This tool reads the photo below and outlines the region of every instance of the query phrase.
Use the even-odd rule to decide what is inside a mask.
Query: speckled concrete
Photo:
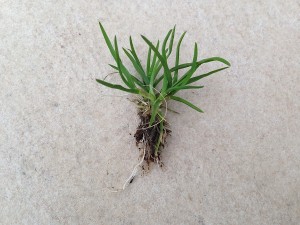
[[[300,221],[300,43],[299,2],[291,0],[239,1],[102,1],[64,1],[8,1],[2,0],[0,10],[0,203],[0,225],[44,225],[72,224],[77,225],[135,224],[266,225],[298,225]],[[105,88],[97,84],[93,79],[103,77],[112,71],[106,64],[113,62],[98,28],[98,20],[102,21],[111,37],[117,33],[121,45],[128,45],[128,35],[132,35],[141,54],[145,54],[147,50],[138,34],[144,34],[153,40],[161,36],[176,23],[178,33],[189,30],[182,49],[183,58],[190,60],[194,41],[199,43],[200,57],[221,56],[233,63],[231,69],[201,81],[205,88],[198,92],[186,91],[180,94],[204,109],[204,115],[176,103],[170,103],[181,115],[168,113],[173,132],[163,156],[165,167],[163,171],[156,167],[147,175],[137,178],[124,192],[112,193],[105,188],[111,186],[120,187],[138,160],[138,154],[132,135],[137,124],[136,109],[123,93]],[[202,68],[206,70],[219,67],[218,63]]]

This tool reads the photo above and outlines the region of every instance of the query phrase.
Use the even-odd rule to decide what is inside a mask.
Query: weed
[[[200,89],[204,86],[191,85],[203,78],[221,71],[230,67],[230,63],[226,60],[220,57],[214,57],[203,59],[198,62],[198,46],[196,42],[194,45],[194,52],[192,61],[188,63],[180,63],[180,47],[186,32],[181,35],[177,43],[175,57],[175,65],[171,66],[169,58],[173,50],[173,46],[175,34],[175,27],[170,29],[162,42],[158,41],[154,45],[149,39],[142,35],[141,36],[148,48],[147,60],[145,66],[143,66],[134,46],[132,38],[129,38],[130,48],[128,49],[122,48],[125,54],[131,62],[135,70],[135,74],[130,73],[126,66],[122,63],[116,35],[112,43],[107,34],[102,24],[99,22],[100,28],[108,48],[115,61],[115,65],[109,64],[119,75],[123,83],[122,85],[110,83],[102,79],[96,79],[96,81],[105,86],[134,94],[137,96],[135,102],[137,106],[140,119],[140,123],[135,134],[137,144],[142,144],[145,151],[144,160],[148,162],[154,161],[160,163],[160,152],[165,143],[166,137],[171,132],[162,109],[167,108],[166,102],[170,100],[174,100],[184,104],[199,112],[203,112],[202,110],[187,100],[177,96],[178,91],[189,89]],[[227,66],[206,73],[194,76],[195,73],[201,65],[217,61]],[[185,69],[185,73],[179,77],[179,71]]]

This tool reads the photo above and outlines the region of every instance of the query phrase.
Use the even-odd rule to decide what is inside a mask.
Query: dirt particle
[[[193,200],[190,194],[188,194],[188,197],[191,202]]]
[[[129,183],[132,183],[134,179],[134,178],[133,176]]]

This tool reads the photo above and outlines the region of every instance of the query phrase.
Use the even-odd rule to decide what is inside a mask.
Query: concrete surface
[[[97,1],[63,1],[1,1],[0,12],[0,225],[29,224],[83,224],[132,224],[269,225],[300,225],[300,57],[299,2],[290,0],[246,1]],[[121,45],[128,45],[128,35],[132,35],[141,54],[145,54],[147,50],[138,34],[144,34],[153,40],[164,35],[176,22],[178,33],[189,30],[182,49],[183,58],[190,60],[194,41],[199,43],[200,57],[221,56],[232,62],[232,68],[200,82],[207,87],[197,92],[186,91],[181,94],[205,110],[206,114],[200,114],[182,105],[170,103],[181,115],[168,113],[173,132],[163,156],[165,170],[154,167],[149,174],[137,178],[124,192],[112,193],[105,188],[111,186],[120,187],[138,160],[138,154],[132,135],[137,124],[136,109],[121,93],[98,85],[94,80],[112,72],[107,64],[112,62],[98,27],[98,20],[102,21],[111,37],[117,33]],[[203,67],[202,71],[219,67],[218,63]]]

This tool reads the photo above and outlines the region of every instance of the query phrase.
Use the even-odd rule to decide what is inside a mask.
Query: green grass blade
[[[170,96],[170,98],[174,100],[182,103],[185,104],[190,107],[199,112],[203,113],[203,111],[199,108],[188,101],[182,98],[175,96]]]
[[[114,59],[116,59],[116,54],[114,49],[106,32],[102,24],[101,23],[100,21],[99,24],[102,34],[109,49]]]
[[[139,93],[139,90],[137,89],[129,89],[124,87],[120,85],[110,83],[100,79],[96,79],[97,82],[101,84],[110,88],[116,89],[127,92],[137,94]]]
[[[185,31],[181,36],[178,42],[176,50],[176,54],[175,67],[178,67],[179,63],[180,53],[180,47],[183,39],[186,33]],[[177,68],[174,72],[174,82],[177,82],[178,78],[178,70]]]
[[[121,76],[121,78],[126,85],[130,88],[134,88],[135,86],[130,76],[128,76],[124,75],[123,72],[121,65],[122,66],[121,58],[120,60],[119,54],[117,40],[116,36],[115,35],[114,41],[116,57],[115,61],[116,60],[120,76]],[[126,78],[124,77],[126,76]]]
[[[197,62],[197,67],[198,67],[203,64],[215,61],[221,62],[228,66],[231,66],[231,64],[226,60],[220,57],[212,57],[210,58],[204,59]],[[192,65],[192,63],[183,63],[185,64],[181,64],[172,68],[170,68],[170,71],[173,72],[177,70],[182,69],[189,67],[193,66]]]
[[[135,50],[131,36],[130,37],[130,42],[131,52],[137,64],[138,64],[142,71],[144,76],[146,76],[146,74],[143,68],[143,66],[142,66],[138,57]]]
[[[231,66],[231,64],[226,60],[220,57],[213,57],[205,59],[204,59],[197,62],[197,65],[198,67],[202,65],[203,64],[215,61],[221,62],[228,66]]]
[[[197,63],[198,55],[198,46],[196,42],[194,45],[194,51],[193,62],[191,63],[196,64]]]
[[[172,92],[181,90],[190,89],[199,89],[205,87],[203,86],[191,86],[185,85],[187,86],[178,86],[170,88],[169,88],[167,92],[170,94],[171,93],[172,95]]]
[[[157,79],[155,81],[153,85],[155,87],[159,84],[164,77],[164,74],[162,75]]]
[[[167,57],[169,57],[172,52],[172,51],[174,40],[175,33],[176,29],[176,25],[175,25],[172,30],[171,36],[169,44],[168,52],[167,53]]]
[[[153,73],[153,79],[155,80],[158,74],[162,68],[162,64],[160,63],[159,63],[156,68],[154,72]],[[162,76],[164,76],[163,74]]]
[[[134,80],[131,78],[136,77],[129,73],[129,72],[123,64],[121,64],[121,66],[123,73],[127,76],[125,77],[129,77],[131,80],[132,81]]]
[[[133,77],[128,71],[122,63],[117,50],[117,53],[113,46],[102,24],[99,21],[99,24],[102,34],[109,49],[113,57],[117,63],[118,65],[119,63],[118,67],[114,66],[110,64],[110,66],[118,71],[119,71],[120,76],[123,81],[127,86],[131,88],[134,87],[134,84],[131,77]],[[115,42],[116,42],[116,38],[115,37]],[[117,43],[115,43],[116,46]],[[128,78],[128,82],[127,80]]]
[[[109,66],[118,71],[119,71],[118,67],[111,64],[108,64]]]
[[[178,66],[179,62],[180,46],[183,39],[186,33],[185,31],[181,36],[178,43],[176,50],[176,58],[175,67]],[[171,38],[171,40],[170,44],[169,49],[171,49],[170,54],[172,50],[174,36],[175,32],[175,26],[174,26]],[[154,87],[155,87],[159,84],[162,79],[163,79],[164,75],[161,75],[154,83]],[[173,81],[175,83],[178,79],[178,70],[179,69],[175,70]],[[159,70],[158,70],[155,75],[156,76],[158,74]],[[172,70],[171,72],[173,72]]]
[[[169,30],[169,31],[166,36],[163,42],[162,47],[162,56],[166,59],[167,58],[166,53],[166,45],[169,38],[171,34],[173,29]]]
[[[139,86],[143,89],[148,92],[149,91],[149,87],[143,84],[139,79],[134,76],[130,74],[127,75],[131,76],[132,80]],[[108,65],[111,66],[111,67],[119,72],[119,71],[118,67],[111,64]]]
[[[134,76],[130,75],[132,76],[132,80],[139,86],[144,90],[147,92],[149,91],[149,87],[148,86],[143,84],[141,81]]]
[[[171,86],[172,82],[172,79],[170,70],[167,64],[167,63],[164,58],[160,53],[156,47],[144,36],[142,35],[143,40],[151,47],[152,51],[156,54],[162,65],[164,69],[164,72],[166,79],[164,79],[163,90],[164,92],[167,88],[169,83]]]
[[[150,73],[151,63],[151,55],[152,51],[150,47],[149,45],[147,57],[147,61],[146,72],[148,77],[150,77]]]
[[[149,74],[150,72],[150,76],[152,76],[153,72],[156,67],[156,65],[157,55],[155,54],[153,54],[152,64],[151,65],[150,70]],[[159,49],[159,43],[160,45],[159,41],[159,39],[156,46],[157,49]],[[149,48],[151,48],[150,45]]]
[[[136,61],[136,60],[124,47],[123,49],[125,53],[128,57],[132,63],[134,67],[141,77],[143,79],[144,83],[144,84],[148,85],[149,84],[149,80],[147,76],[146,76],[144,72]]]
[[[218,72],[228,68],[230,67],[225,67],[215,70],[209,72],[204,74],[193,77],[189,80],[187,84],[189,84],[197,81],[203,78],[211,75]]]
[[[181,85],[179,86],[184,86],[189,80],[192,76],[196,70],[197,68],[197,64],[198,50],[197,43],[195,43],[194,49],[194,53],[191,69],[187,72],[186,72],[184,76],[183,76],[176,82],[174,86]]]

